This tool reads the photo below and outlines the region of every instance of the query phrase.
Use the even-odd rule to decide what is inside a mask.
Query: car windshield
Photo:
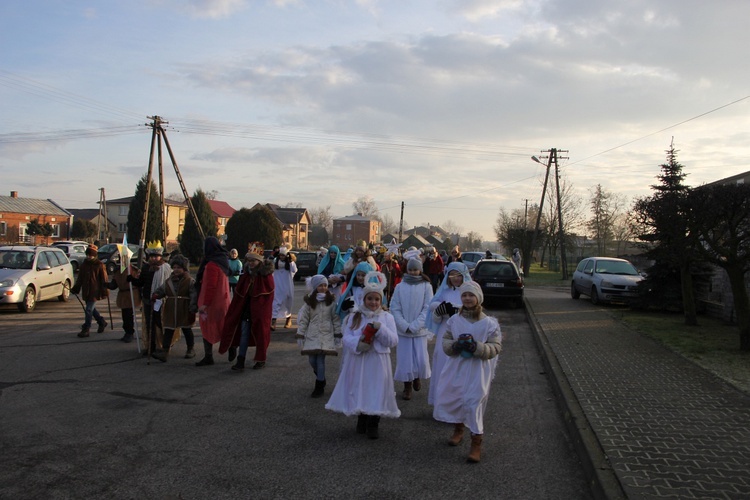
[[[0,250],[0,267],[8,269],[32,269],[34,257],[34,252],[13,250]]]
[[[476,273],[477,278],[501,277],[513,277],[514,274],[511,263],[491,262],[486,262],[488,263],[479,264]]]
[[[597,261],[596,266],[596,272],[600,274],[609,274],[624,275],[637,276],[639,273],[632,264],[628,262],[612,261]]]

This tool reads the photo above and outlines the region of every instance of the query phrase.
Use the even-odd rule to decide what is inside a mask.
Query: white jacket
[[[427,280],[414,285],[403,282],[399,283],[396,287],[391,300],[390,307],[391,312],[394,317],[398,333],[400,336],[417,337],[432,335],[425,327],[425,321],[429,310],[429,306],[433,296],[432,286]]]
[[[314,310],[306,302],[299,311],[297,320],[298,326],[296,338],[303,340],[301,355],[319,354],[338,355],[335,345],[335,339],[341,339],[341,320],[336,311],[336,300],[329,305],[324,302],[318,302]]]

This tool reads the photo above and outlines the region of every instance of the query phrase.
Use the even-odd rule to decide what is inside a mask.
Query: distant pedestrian
[[[523,274],[522,262],[522,258],[520,250],[518,248],[514,248],[513,250],[512,259],[513,262],[516,266],[520,274]]]
[[[241,273],[243,265],[242,261],[238,257],[239,255],[237,249],[232,248],[229,253],[229,262],[230,274],[228,278],[230,293],[233,294]]]
[[[341,343],[342,336],[340,319],[336,312],[336,302],[334,297],[328,289],[328,282],[326,276],[318,274],[306,279],[307,293],[303,299],[304,304],[299,311],[297,320],[298,326],[296,337],[301,346],[301,355],[308,355],[308,360],[316,376],[315,387],[311,395],[315,398],[323,396],[326,383],[326,368],[325,364],[326,356],[337,356],[337,343]]]
[[[446,263],[446,265],[451,263],[454,262],[462,262],[462,254],[459,246],[457,244],[451,251],[451,253]]]
[[[367,274],[361,303],[357,307],[357,311],[347,316],[343,328],[344,355],[338,380],[330,399],[326,405],[326,409],[342,413],[348,416],[358,415],[356,431],[373,439],[379,438],[379,423],[381,417],[399,418],[400,411],[396,403],[390,355],[390,349],[398,344],[398,337],[393,316],[382,307],[383,290],[386,285],[385,277],[381,273],[373,271]]]
[[[71,289],[72,293],[77,295],[80,292],[85,303],[85,311],[84,322],[81,327],[78,337],[89,337],[92,318],[98,323],[97,333],[103,333],[108,323],[101,315],[96,308],[96,302],[109,296],[107,271],[104,265],[97,257],[98,249],[95,245],[89,245],[85,252],[86,258],[80,267],[75,285]]]
[[[294,296],[294,276],[297,271],[297,267],[291,255],[286,247],[281,247],[277,256],[274,262],[274,275],[275,291],[271,324],[270,329],[275,330],[276,319],[281,317],[285,318],[284,328],[288,329],[292,327],[292,315]]]
[[[390,310],[394,317],[398,333],[397,361],[394,380],[404,382],[404,387],[402,399],[409,401],[412,397],[412,390],[420,392],[422,380],[429,379],[431,374],[427,342],[434,335],[424,327],[433,293],[429,279],[422,271],[422,262],[414,257],[407,262],[407,272],[400,284],[396,286],[390,306]]]
[[[198,301],[198,312],[200,326],[203,338],[204,358],[197,362],[196,366],[214,365],[212,346],[221,340],[224,320],[230,302],[228,280],[230,272],[228,256],[216,237],[207,237],[204,243],[204,256],[198,270],[196,278],[196,286],[199,290]]]
[[[502,339],[500,326],[495,318],[487,315],[482,311],[483,294],[480,286],[475,282],[465,282],[460,288],[462,305],[459,313],[448,319],[446,331],[438,341],[448,358],[442,370],[440,384],[437,390],[433,414],[436,420],[454,424],[454,431],[449,441],[449,445],[456,446],[462,441],[465,427],[471,431],[471,446],[467,461],[475,463],[480,461],[482,439],[484,431],[483,422],[491,385],[494,376]]]
[[[444,272],[444,262],[433,246],[425,247],[424,271],[428,276],[432,285],[433,293],[435,293],[442,280]]]

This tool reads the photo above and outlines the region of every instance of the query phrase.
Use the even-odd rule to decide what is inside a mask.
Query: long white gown
[[[402,281],[395,288],[389,309],[395,318],[398,335],[397,360],[394,380],[402,382],[410,382],[416,379],[428,379],[431,375],[429,356],[427,346],[428,341],[434,334],[425,328],[425,321],[433,294],[430,282],[425,281],[415,284],[411,284]]]
[[[428,404],[434,405],[435,396],[440,379],[441,371],[447,357],[443,350],[441,341],[444,333],[446,331],[448,318],[444,318],[434,314],[434,310],[441,304],[433,301],[430,305],[430,310],[428,314],[433,314],[433,323],[439,325],[436,334],[436,340],[433,353],[430,384],[428,396]],[[459,289],[451,287],[444,294],[442,298],[443,300],[452,304],[457,310],[462,306]]]
[[[275,288],[273,305],[272,318],[285,318],[291,315],[293,310],[294,288],[293,278],[297,271],[297,267],[295,263],[291,261],[289,270],[285,270],[285,263],[279,260],[275,264],[273,275]]]
[[[398,337],[393,316],[389,313],[381,309],[375,313],[368,311],[364,312],[359,327],[352,328],[353,314],[349,314],[345,320],[343,330],[343,346],[344,354],[338,380],[325,409],[342,413],[348,416],[362,414],[395,418],[401,416],[396,401],[390,355],[390,349],[398,344]],[[381,326],[376,334],[370,351],[360,352],[356,349],[364,328],[371,322],[380,322]]]
[[[470,333],[478,344],[474,357],[466,358],[460,355],[447,356],[440,377],[440,382],[436,393],[433,416],[436,420],[451,423],[463,423],[474,434],[483,434],[483,419],[489,395],[491,382],[494,377],[502,336],[499,324],[494,317],[486,316],[473,323],[457,313],[448,320],[447,332],[444,336],[444,344],[451,345],[461,334]]]

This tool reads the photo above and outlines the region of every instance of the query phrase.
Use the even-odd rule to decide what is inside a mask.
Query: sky
[[[553,147],[560,151],[560,174],[586,205],[595,185],[630,200],[649,195],[672,142],[691,187],[750,170],[750,29],[750,2],[743,0],[424,0],[136,0],[120,1],[40,0],[2,0],[0,12],[0,194],[52,199],[66,208],[96,208],[102,187],[108,200],[134,195],[136,181],[147,172],[152,131],[149,116],[163,116],[168,140],[188,192],[211,191],[237,209],[258,203],[298,203],[309,209],[328,206],[335,217],[353,214],[352,202],[370,196],[384,216],[400,221],[402,202],[407,226],[449,224],[492,241],[499,210],[513,211],[540,201],[545,165],[531,161]],[[166,194],[181,191],[165,146],[163,156]]]

